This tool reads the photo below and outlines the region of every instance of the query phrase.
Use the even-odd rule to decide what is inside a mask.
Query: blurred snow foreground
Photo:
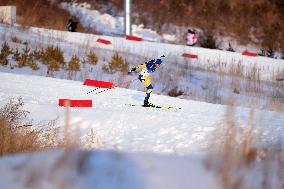
[[[220,188],[210,173],[206,171],[198,157],[185,157],[167,156],[144,154],[132,154],[119,152],[103,151],[92,152],[76,151],[54,151],[35,154],[24,154],[12,157],[5,157],[0,160],[0,188],[11,188],[15,189],[26,188],[57,189],[59,188],[78,189],[98,188],[103,189],[119,188],[124,189],[134,189],[138,188],[153,189],[196,188],[200,189],[213,188]]]

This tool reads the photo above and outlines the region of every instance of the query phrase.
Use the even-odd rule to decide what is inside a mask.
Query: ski
[[[180,108],[176,108],[172,106],[163,106],[155,105],[151,103],[150,102],[149,106],[145,106],[140,104],[124,104],[127,106],[138,107],[151,108],[166,109],[182,109]]]

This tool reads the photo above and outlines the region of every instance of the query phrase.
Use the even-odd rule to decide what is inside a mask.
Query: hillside
[[[133,9],[133,17],[134,24],[138,25],[142,24],[147,28],[157,31],[160,34],[168,33],[176,36],[176,43],[184,44],[184,38],[188,28],[195,28],[200,36],[200,44],[202,47],[215,48],[228,48],[228,43],[247,46],[252,45],[266,50],[279,51],[283,51],[284,38],[283,37],[284,25],[283,21],[284,11],[284,6],[283,1],[279,0],[266,1],[262,0],[255,1],[253,0],[244,1],[232,0],[234,1],[214,0],[203,1],[197,0],[190,1],[184,0],[163,0],[158,3],[154,0],[147,1],[147,3],[138,0],[134,0],[132,5]],[[123,15],[123,2],[110,0],[107,4],[102,0],[91,1],[83,0],[75,2],[90,3],[93,9],[99,10],[103,13],[107,13],[113,15]],[[226,44],[221,44],[225,41]]]
[[[213,50],[204,48],[151,42],[145,40],[139,42],[128,40],[122,37],[114,37],[62,31],[37,28],[22,29],[21,27],[7,27],[4,25],[0,25],[2,38],[2,50],[6,41],[11,50],[3,60],[4,65],[0,67],[3,72],[30,74],[83,81],[88,78],[109,81],[113,81],[117,86],[144,91],[144,88],[137,79],[138,75],[126,76],[124,72],[134,66],[164,54],[166,57],[160,71],[152,75],[155,93],[187,99],[203,101],[218,104],[229,104],[233,102],[235,105],[277,111],[283,111],[283,105],[282,107],[284,92],[283,86],[284,68],[284,62],[280,59],[275,59],[258,56],[254,57],[243,55],[238,52],[230,52],[218,50]],[[18,53],[24,53],[25,49],[29,51],[29,59],[34,61],[38,67],[36,71],[31,65],[36,65],[26,62],[23,67],[21,61],[17,60]],[[67,68],[74,55],[78,58],[78,70],[72,71]],[[115,66],[112,61],[116,52],[121,59],[118,63],[124,66],[120,68]],[[91,64],[88,60],[89,53],[93,53],[96,61]],[[110,42],[108,45],[98,42],[101,38]],[[52,57],[58,57],[58,53],[61,58],[55,59],[55,63],[58,67],[53,68],[54,66]],[[198,58],[188,58],[183,55],[193,55]],[[105,68],[113,67],[114,72]],[[130,79],[134,81],[126,84]],[[125,65],[122,60],[127,60]],[[40,54],[46,51],[46,55]],[[8,62],[6,66],[4,62]]]
[[[257,1],[250,0],[248,1],[238,1],[236,0],[228,2],[223,0],[211,1],[164,0],[157,4],[154,0],[150,0],[146,5],[143,1],[133,1],[133,24],[157,32],[160,36],[169,35],[173,43],[185,44],[185,37],[188,28],[195,28],[200,37],[199,41],[199,45],[207,48],[228,49],[229,41],[235,50],[240,46],[254,46],[255,48],[262,49],[267,53],[272,53],[272,56],[279,57],[278,53],[283,51],[284,47],[283,34],[284,29],[283,18],[284,6],[282,0],[273,0],[268,2],[263,0]],[[78,14],[61,6],[61,2],[74,3],[87,3],[92,11],[98,11],[102,14],[108,14],[114,17],[123,16],[123,1],[81,0],[74,1],[54,0],[43,0],[31,2],[26,0],[22,1],[14,0],[2,0],[0,5],[8,5],[10,4],[18,6],[18,23],[25,26],[30,26],[45,27],[55,29],[66,30],[65,26],[67,21],[72,14],[78,21],[82,22],[82,15]],[[95,27],[90,27],[94,23],[83,23],[79,27],[79,31],[86,32],[97,33]]]
[[[67,21],[71,18],[77,20],[78,24],[78,31],[88,33],[96,33],[94,29],[91,29],[87,27],[83,27],[80,22],[67,11],[62,9],[58,5],[58,1],[40,0],[0,0],[0,6],[15,5],[17,10],[16,13],[17,15],[16,22],[24,27],[31,27],[29,26],[42,27],[66,31],[66,27]]]

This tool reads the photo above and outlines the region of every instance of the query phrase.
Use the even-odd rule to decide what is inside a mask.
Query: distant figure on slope
[[[187,42],[187,45],[190,46],[194,46],[196,44],[198,37],[195,31],[190,29],[188,29],[188,33],[186,38]]]
[[[153,90],[153,86],[151,83],[150,73],[151,73],[158,69],[160,66],[162,62],[161,58],[165,57],[164,55],[162,56],[156,60],[154,59],[139,65],[133,68],[132,68],[130,72],[128,72],[129,76],[132,72],[134,72],[138,69],[142,69],[140,72],[138,79],[141,81],[146,88],[147,89],[146,94],[146,96],[144,102],[144,106],[147,107],[151,106],[151,103],[149,103],[150,94]]]
[[[76,32],[77,26],[78,23],[74,21],[72,20],[74,19],[69,19],[67,25],[66,26],[68,30],[68,31],[72,32]]]

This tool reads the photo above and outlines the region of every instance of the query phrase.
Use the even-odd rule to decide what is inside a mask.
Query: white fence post
[[[12,25],[16,23],[16,6],[0,6],[0,23],[4,23]]]

